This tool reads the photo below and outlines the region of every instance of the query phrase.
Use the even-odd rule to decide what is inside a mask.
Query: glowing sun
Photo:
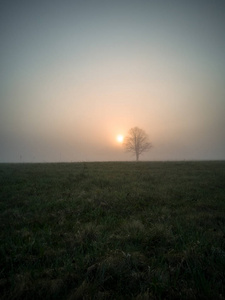
[[[117,141],[120,143],[122,143],[124,139],[123,135],[118,135],[117,137]]]

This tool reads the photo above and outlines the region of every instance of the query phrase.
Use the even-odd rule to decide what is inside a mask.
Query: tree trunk
[[[140,160],[139,159],[139,155],[136,151],[136,161]]]

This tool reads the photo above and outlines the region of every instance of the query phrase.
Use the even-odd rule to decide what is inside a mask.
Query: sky
[[[139,158],[145,160],[225,160],[225,0],[197,0],[193,1],[171,0],[111,0],[100,1],[96,0],[12,1],[1,1],[0,9],[0,162],[42,162],[115,161],[134,160],[133,155],[125,152],[121,143],[116,140],[118,134],[126,136],[130,128],[137,126],[146,131],[153,146],[151,150]]]

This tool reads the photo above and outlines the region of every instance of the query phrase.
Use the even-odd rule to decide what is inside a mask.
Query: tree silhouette
[[[136,161],[140,160],[139,159],[139,156],[144,152],[145,152],[149,151],[152,146],[152,145],[149,141],[148,136],[145,132],[145,131],[137,127],[135,127],[130,129],[127,136],[125,137],[124,142],[123,144],[126,151],[126,152],[130,152],[134,154],[136,157]]]

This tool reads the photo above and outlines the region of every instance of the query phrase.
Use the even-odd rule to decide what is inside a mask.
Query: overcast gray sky
[[[0,15],[0,162],[85,161],[132,160],[132,156],[124,152],[122,146],[115,140],[118,134],[125,135],[131,127],[138,126],[147,132],[154,147],[140,158],[146,160],[225,159],[225,1],[221,0],[207,1],[158,0],[70,1],[22,1],[1,1]]]

